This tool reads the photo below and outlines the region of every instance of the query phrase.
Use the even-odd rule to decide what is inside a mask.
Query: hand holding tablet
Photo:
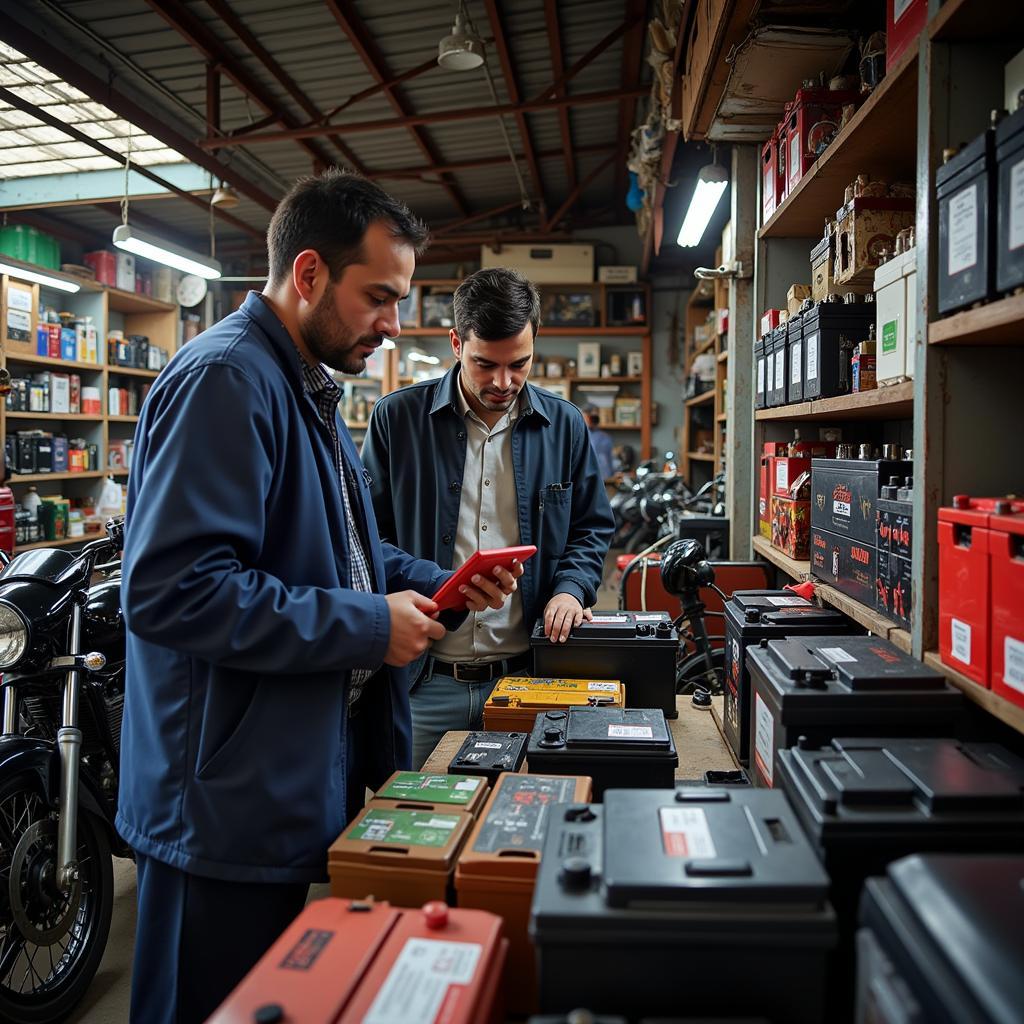
[[[473,576],[478,575],[495,583],[493,570],[499,566],[511,572],[514,572],[514,562],[523,563],[537,552],[537,548],[531,545],[477,551],[446,581],[432,597],[439,611],[465,609],[467,602],[466,594],[462,593],[459,588],[463,586],[476,586],[472,581]]]

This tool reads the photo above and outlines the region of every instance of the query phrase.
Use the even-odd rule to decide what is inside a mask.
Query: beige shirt
[[[459,378],[456,403],[466,425],[466,456],[452,566],[456,569],[477,550],[520,545],[516,489],[512,459],[512,429],[520,411],[522,395],[491,429],[470,409]],[[481,663],[513,656],[529,650],[529,638],[524,624],[521,592],[517,591],[497,610],[490,607],[479,613],[470,613],[462,626],[434,643],[431,653],[442,661],[454,663]]]

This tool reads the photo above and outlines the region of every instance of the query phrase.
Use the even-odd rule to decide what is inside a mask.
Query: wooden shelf
[[[102,422],[103,416],[76,414],[55,413],[21,412],[5,411],[5,415],[8,419],[31,420],[62,421],[97,422]]]
[[[128,476],[131,471],[127,468],[109,468],[105,475],[114,477],[119,476]]]
[[[725,362],[728,358],[728,350],[720,352],[717,356],[717,362]]]
[[[531,376],[528,380],[532,383],[539,384],[567,382],[571,384],[603,384],[626,383],[641,383],[643,379],[641,376],[581,377],[572,376],[554,377]]]
[[[759,238],[801,237],[822,238],[826,219],[835,218],[836,210],[843,205],[844,189],[862,172],[892,182],[898,180],[915,182],[918,48],[912,47],[872,93],[758,233]]]
[[[714,400],[714,387],[700,394],[684,401],[687,408],[707,403]]]
[[[813,579],[816,595],[822,603],[827,604],[842,612],[876,635],[884,637],[906,653],[911,652],[911,638],[908,632],[874,610],[819,580]],[[771,562],[796,581],[801,582],[811,579],[809,561],[795,560],[772,546],[768,539],[759,535],[754,537],[752,542],[755,552]]]
[[[107,291],[109,309],[117,312],[130,314],[136,313],[175,312],[178,308],[177,304],[166,303],[148,296],[108,286],[103,286],[103,290]]]
[[[4,353],[7,364],[20,364],[44,366],[58,371],[67,370],[83,370],[100,372],[105,368],[104,364],[58,359],[36,355],[22,354],[15,351],[8,350]]]
[[[587,326],[554,326],[542,325],[538,337],[546,336],[584,337],[601,336],[611,337],[618,336],[641,336],[651,332],[651,326],[645,325],[611,326],[607,327]],[[395,340],[399,342],[405,337],[449,337],[450,328],[442,327],[402,327],[401,337]]]
[[[715,458],[714,453],[687,452],[686,457],[691,460],[696,461],[714,462]]]
[[[57,540],[47,540],[15,546],[15,554],[36,549],[62,547],[88,543],[106,536],[105,532],[101,531],[86,533],[80,537],[68,537]]]
[[[111,365],[107,367],[109,374],[115,374],[142,377],[152,379],[156,378],[160,371]]]
[[[932,40],[950,41],[963,40],[1012,40],[1024,31],[1024,11],[1018,3],[1007,3],[1003,0],[947,0],[928,26],[928,34]]]
[[[928,323],[928,340],[930,344],[987,345],[1024,344],[1024,292]]]
[[[72,480],[83,479],[96,479],[107,475],[102,471],[81,471],[76,472],[39,473],[33,474],[13,474],[10,478],[10,482],[15,484],[19,483]]]
[[[925,653],[924,660],[930,667],[943,674],[950,683],[964,693],[966,697],[1003,722],[1024,734],[1024,709],[981,686],[955,669],[945,664],[937,650]]]
[[[721,423],[727,422],[728,417],[726,413],[720,413],[716,418],[716,422]]]
[[[131,423],[137,423],[139,419],[139,415],[111,415],[107,417],[108,422]]]
[[[913,413],[913,381],[878,388],[865,392],[759,410],[754,413],[757,421],[773,420],[848,420],[865,419],[882,420],[909,419]]]

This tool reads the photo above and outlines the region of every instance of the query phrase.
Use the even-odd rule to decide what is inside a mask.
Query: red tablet
[[[470,584],[472,576],[479,574],[492,578],[491,573],[496,566],[501,566],[509,570],[514,559],[523,563],[537,552],[536,546],[526,545],[477,551],[450,577],[432,597],[440,610],[463,610],[466,605],[466,596],[459,591],[460,586]]]

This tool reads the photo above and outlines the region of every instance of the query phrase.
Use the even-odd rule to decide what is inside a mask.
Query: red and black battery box
[[[800,88],[787,110],[784,135],[780,134],[780,148],[783,144],[786,149],[786,164],[787,192],[791,193],[817,159],[819,147],[833,137],[838,130],[844,105],[858,102],[859,94],[852,90],[833,90],[818,88]]]
[[[928,11],[928,0],[887,0],[886,35],[886,71],[889,72],[916,40],[927,21]]]
[[[484,911],[450,908],[443,903],[429,903],[417,910],[399,910],[387,904],[326,898],[308,905],[209,1019],[208,1024],[250,1024],[254,1021],[279,1021],[283,1024],[346,1024],[389,1020],[427,1024],[489,1024],[501,1020],[500,989],[508,945],[500,918]]]
[[[991,595],[992,642],[991,649],[991,679],[993,692],[1024,708],[1024,514],[1019,514],[993,515],[990,521]]]
[[[761,152],[762,197],[762,225],[768,221],[775,211],[779,203],[778,188],[779,181],[778,168],[778,127],[763,145]]]

